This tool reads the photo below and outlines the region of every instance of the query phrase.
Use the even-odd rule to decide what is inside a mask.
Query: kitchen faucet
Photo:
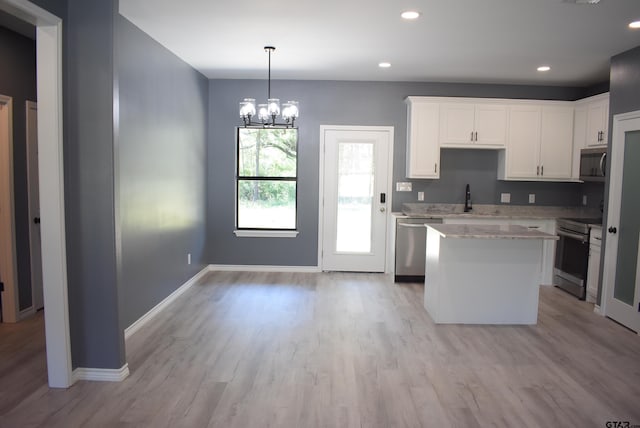
[[[468,212],[472,210],[471,198],[470,187],[468,183],[466,186],[465,197],[465,199],[464,212]]]

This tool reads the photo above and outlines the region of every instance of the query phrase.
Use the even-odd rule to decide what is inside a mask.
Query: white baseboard
[[[79,380],[92,381],[107,381],[118,382],[122,381],[128,377],[130,372],[129,371],[128,364],[125,363],[120,369],[108,369],[86,368],[76,368],[72,374],[72,382],[74,383]]]
[[[18,315],[18,320],[21,321],[32,316],[37,312],[34,307],[35,306],[31,306],[21,311],[20,311]]]
[[[210,272],[219,271],[233,271],[266,272],[284,272],[307,273],[316,273],[321,271],[318,266],[285,266],[263,265],[228,265],[212,264],[208,266]]]
[[[210,271],[209,267],[207,266],[187,281],[181,286],[159,303],[137,320],[124,330],[125,341],[127,339],[141,328],[182,294],[195,284]]]

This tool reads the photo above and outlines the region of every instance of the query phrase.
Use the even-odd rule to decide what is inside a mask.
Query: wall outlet
[[[510,193],[501,193],[501,203],[510,203],[511,196]]]
[[[187,256],[187,261],[188,265],[191,265],[191,253],[188,253]]]
[[[424,192],[418,192],[418,201],[424,201],[424,196],[425,198]]]
[[[408,192],[412,191],[412,183],[410,182],[397,182],[396,185],[396,191],[401,192]]]
[[[585,206],[587,205],[587,195],[583,195],[582,200],[582,205]]]
[[[529,202],[530,204],[534,204],[535,202],[535,194],[529,194]]]

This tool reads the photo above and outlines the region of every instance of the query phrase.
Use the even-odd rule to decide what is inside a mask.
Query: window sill
[[[238,237],[253,237],[276,238],[296,238],[299,232],[300,231],[294,230],[234,230],[234,234]]]

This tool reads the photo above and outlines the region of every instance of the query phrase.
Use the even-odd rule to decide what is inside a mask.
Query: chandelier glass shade
[[[268,83],[267,104],[256,104],[256,99],[252,98],[244,98],[239,104],[239,113],[240,117],[243,121],[244,127],[294,127],[295,122],[299,115],[299,106],[297,101],[288,101],[281,106],[279,98],[271,98],[271,54],[276,47],[268,46],[263,47],[268,54]],[[283,122],[276,122],[280,116]]]

